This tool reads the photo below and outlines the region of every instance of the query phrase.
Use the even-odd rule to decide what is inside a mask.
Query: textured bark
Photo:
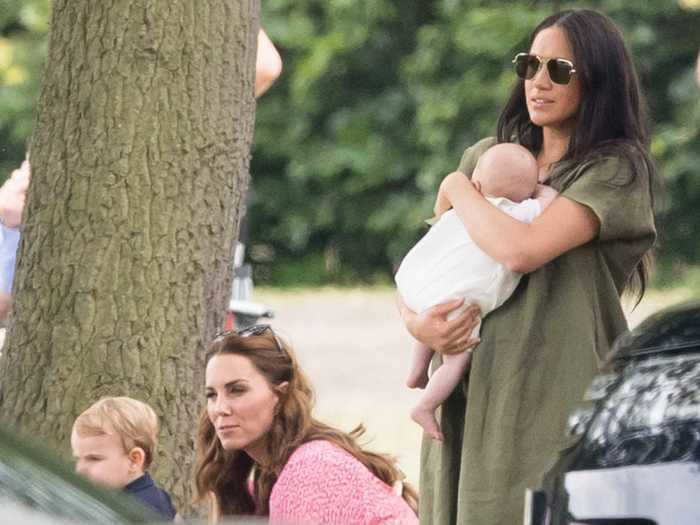
[[[14,317],[0,364],[0,410],[3,420],[66,450],[74,416],[103,395],[129,395],[149,402],[161,417],[161,438],[155,473],[181,504],[189,497],[194,449],[193,435],[202,404],[204,346],[221,323],[230,285],[233,246],[247,178],[254,113],[253,85],[258,9],[257,0],[54,0],[48,62],[43,82],[32,149],[33,180],[30,189],[15,289],[16,297]]]

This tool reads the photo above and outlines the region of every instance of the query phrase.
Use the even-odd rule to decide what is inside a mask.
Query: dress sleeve
[[[527,199],[512,207],[512,209],[507,213],[521,222],[527,223],[529,224],[533,222],[535,218],[540,215],[542,211],[542,207],[539,201],[535,199]]]
[[[483,139],[466,149],[462,156],[457,170],[460,171],[470,178],[475,168],[479,158],[486,150],[497,143],[497,140],[493,137],[490,137]]]
[[[594,212],[600,223],[599,241],[628,240],[647,238],[654,239],[656,234],[648,173],[635,173],[630,162],[622,158],[605,158],[588,167],[571,185],[562,191],[561,195],[586,206]]]

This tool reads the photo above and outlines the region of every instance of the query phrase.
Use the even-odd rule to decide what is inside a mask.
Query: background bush
[[[259,102],[252,168],[254,192],[249,209],[247,240],[258,283],[285,285],[347,284],[389,282],[395,264],[424,230],[422,221],[430,215],[437,187],[442,177],[456,167],[463,149],[483,136],[494,135],[497,115],[514,80],[510,60],[515,53],[526,49],[526,37],[537,22],[555,10],[570,7],[592,7],[606,12],[622,27],[635,58],[649,99],[654,123],[653,153],[667,187],[661,206],[660,276],[669,280],[700,261],[700,245],[693,236],[700,226],[700,93],[692,78],[699,45],[700,10],[694,9],[697,0],[649,0],[642,2],[607,0],[584,2],[441,0],[263,0],[262,23],[284,57],[283,77]],[[4,174],[22,158],[45,49],[48,7],[47,0],[0,1],[0,167]]]

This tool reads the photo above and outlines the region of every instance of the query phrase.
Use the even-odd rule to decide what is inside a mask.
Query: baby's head
[[[525,147],[511,143],[501,143],[490,148],[481,155],[472,176],[472,180],[480,182],[482,195],[489,197],[504,197],[514,202],[520,202],[532,196],[535,191],[538,181],[538,166],[535,158]]]
[[[78,416],[73,425],[71,436],[71,445],[76,464],[76,472],[86,477],[96,484],[109,488],[120,489],[142,476],[153,460],[159,428],[158,417],[150,406],[140,401],[126,397],[107,397],[99,400]]]

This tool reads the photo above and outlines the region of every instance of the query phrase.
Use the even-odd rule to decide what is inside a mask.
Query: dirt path
[[[257,290],[254,299],[265,303],[275,311],[274,327],[282,335],[290,340],[317,392],[317,417],[348,431],[361,422],[365,424],[370,448],[395,455],[411,481],[418,482],[421,430],[409,419],[408,412],[419,394],[404,387],[404,377],[407,370],[411,341],[404,329],[394,303],[394,292],[389,289],[354,289],[293,292],[271,290]],[[629,318],[633,326],[655,310],[688,298],[691,293],[676,292],[664,294],[650,293]],[[4,337],[4,328],[0,333],[0,346]]]
[[[394,302],[393,293],[389,291],[361,290],[328,291],[317,292],[281,293],[272,291],[256,292],[256,300],[263,301],[275,311],[274,328],[291,341],[299,356],[301,363],[314,385],[317,396],[317,416],[348,431],[360,422],[365,424],[370,448],[399,456],[400,465],[412,481],[417,481],[421,431],[410,419],[408,413],[418,393],[405,388],[403,381],[407,369],[411,339],[403,328]]]

